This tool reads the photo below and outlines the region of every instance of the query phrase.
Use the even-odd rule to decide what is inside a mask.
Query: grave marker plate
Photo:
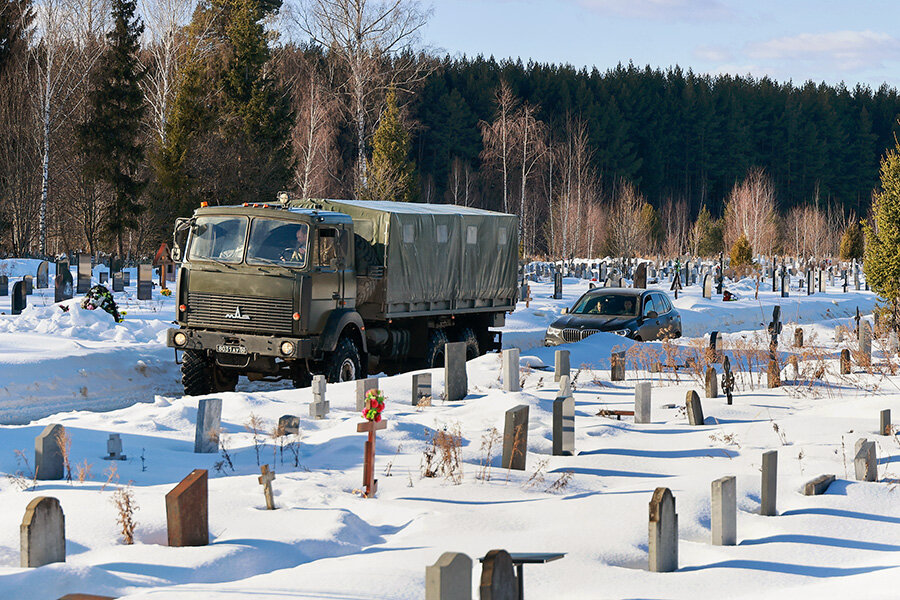
[[[77,269],[77,286],[76,293],[81,294],[85,294],[90,290],[91,284],[91,276],[92,262],[91,255],[81,254],[78,256]]]
[[[152,289],[153,285],[152,278],[152,265],[148,264],[140,264],[138,267],[138,273],[137,296],[138,300],[152,300]]]
[[[431,373],[420,373],[412,376],[412,406],[431,406],[432,400],[432,380]]]
[[[38,289],[44,289],[49,287],[49,265],[48,261],[44,260],[38,266],[36,273],[36,279],[35,284]]]

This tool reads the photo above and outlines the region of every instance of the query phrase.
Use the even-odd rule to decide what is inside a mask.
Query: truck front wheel
[[[190,396],[195,396],[206,395],[212,392],[211,377],[212,371],[210,363],[206,356],[202,351],[190,350],[185,350],[183,356],[181,368],[183,386],[185,395]]]
[[[342,335],[335,349],[326,361],[325,370],[326,378],[328,382],[333,383],[356,380],[361,376],[362,372],[360,354],[356,344],[348,337]]]
[[[468,327],[461,329],[457,341],[466,343],[466,361],[468,361],[478,357],[481,355],[479,345],[478,338],[472,328]]]
[[[439,368],[444,366],[445,354],[445,346],[449,341],[446,332],[441,329],[434,329],[430,331],[425,354],[425,368]]]

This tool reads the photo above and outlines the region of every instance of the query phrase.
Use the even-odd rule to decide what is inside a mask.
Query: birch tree
[[[346,92],[350,99],[356,135],[357,155],[357,177],[361,190],[367,187],[367,171],[366,146],[368,131],[367,114],[374,99],[380,101],[387,89],[392,88],[403,91],[423,77],[421,61],[416,61],[414,53],[420,40],[420,31],[426,23],[429,12],[416,0],[300,0],[296,24],[313,42],[322,46],[340,60],[347,72]],[[390,69],[384,70],[385,62],[391,62]]]
[[[731,248],[742,233],[746,235],[754,252],[768,254],[773,251],[777,240],[775,198],[774,185],[764,170],[756,168],[750,171],[744,181],[734,186],[726,203],[724,218],[725,224],[725,248]]]
[[[508,83],[502,79],[494,95],[495,111],[495,119],[491,124],[481,120],[479,124],[482,133],[483,149],[481,156],[484,161],[494,165],[500,172],[502,180],[503,206],[503,212],[509,213],[508,187],[509,183],[509,174],[512,158],[512,148],[511,139],[513,134],[514,114],[518,101]]]
[[[520,169],[519,230],[520,239],[525,247],[526,255],[534,251],[533,235],[530,238],[527,226],[534,210],[526,200],[526,195],[528,188],[528,183],[539,162],[543,157],[546,147],[546,125],[534,117],[537,108],[525,102],[514,119],[512,129],[515,149]]]

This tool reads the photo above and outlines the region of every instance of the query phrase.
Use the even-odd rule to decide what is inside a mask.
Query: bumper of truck
[[[240,349],[244,351],[237,355],[274,357],[284,359],[309,358],[313,356],[313,340],[273,336],[253,335],[238,333],[188,329],[168,329],[166,342],[168,347],[178,350],[204,350],[219,353],[221,348]],[[175,344],[175,335],[181,333],[186,337],[183,344]],[[288,342],[292,345],[292,351],[287,353],[283,352],[283,345]]]

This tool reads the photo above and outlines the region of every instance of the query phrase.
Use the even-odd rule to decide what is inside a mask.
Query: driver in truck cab
[[[307,249],[307,239],[308,235],[306,227],[298,227],[296,234],[296,245],[291,254],[289,260],[292,262],[296,262],[303,263],[305,260]]]

